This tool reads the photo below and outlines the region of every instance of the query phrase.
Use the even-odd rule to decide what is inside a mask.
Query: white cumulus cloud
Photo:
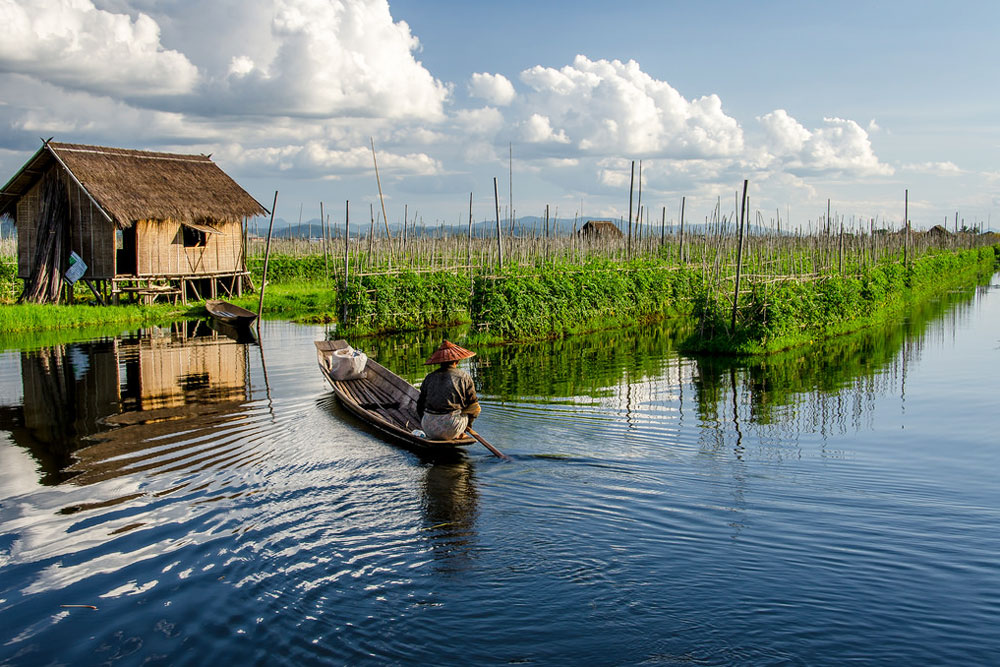
[[[743,134],[736,120],[723,112],[720,98],[714,94],[688,101],[666,82],[655,79],[643,71],[635,61],[593,60],[578,54],[572,64],[559,69],[537,66],[523,71],[520,78],[531,90],[525,97],[525,108],[548,119],[555,136],[564,136],[582,152],[594,155],[638,155],[669,157],[719,157],[736,155],[743,149]]]
[[[68,88],[129,98],[151,95],[162,96],[188,93],[194,88],[199,76],[198,70],[182,53],[164,48],[160,42],[160,27],[149,15],[139,13],[135,18],[98,9],[90,0],[34,0],[27,2],[0,0],[0,24],[4,28],[0,40],[0,71],[22,74]]]
[[[963,173],[963,170],[954,163],[949,160],[944,162],[932,162],[912,163],[901,166],[905,170],[920,173],[945,175],[950,174],[954,175]]]
[[[256,147],[247,147],[237,144],[227,145],[219,151],[218,158],[245,168],[260,170],[294,171],[303,175],[332,178],[361,171],[374,170],[370,148],[360,146],[344,149],[319,141],[311,141],[301,145],[291,145]],[[411,175],[432,175],[441,172],[441,165],[437,160],[423,153],[400,154],[379,150],[378,155],[379,171],[385,173],[405,173]]]
[[[569,143],[569,139],[563,130],[554,131],[549,118],[536,113],[531,115],[528,119],[521,124],[521,136],[522,140],[528,143],[545,143],[549,142],[560,143]]]
[[[463,134],[488,135],[497,134],[504,126],[504,117],[500,111],[492,107],[485,107],[480,109],[460,110],[455,114],[455,122]]]
[[[470,78],[468,89],[471,96],[485,100],[489,104],[499,106],[507,106],[515,99],[516,93],[511,81],[501,74],[475,73]]]
[[[873,150],[868,132],[855,121],[837,118],[823,118],[824,126],[809,130],[788,114],[785,110],[779,109],[758,118],[759,124],[763,131],[764,141],[759,151],[761,162],[773,168],[779,166],[794,174],[832,172],[837,171],[871,175],[887,175],[893,173],[892,167],[880,162]]]
[[[273,58],[260,63],[249,53],[234,54],[225,80],[229,106],[264,114],[318,116],[351,115],[370,117],[417,117],[430,120],[441,119],[449,88],[434,78],[413,56],[420,44],[406,23],[393,21],[386,0],[275,0],[270,33],[271,42],[261,51],[274,54]]]

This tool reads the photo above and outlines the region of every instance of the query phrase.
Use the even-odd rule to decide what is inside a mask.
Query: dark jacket
[[[456,367],[441,367],[426,376],[420,388],[420,394],[416,407],[418,416],[422,418],[425,412],[442,414],[460,411],[475,419],[481,411],[471,375]]]

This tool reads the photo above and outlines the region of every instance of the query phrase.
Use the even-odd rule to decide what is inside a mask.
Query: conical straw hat
[[[444,363],[466,359],[475,356],[475,353],[454,344],[449,341],[445,340],[434,353],[425,363],[425,365]]]

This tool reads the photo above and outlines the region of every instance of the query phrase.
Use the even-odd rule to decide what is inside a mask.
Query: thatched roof
[[[12,213],[18,199],[30,190],[42,175],[54,164],[64,165],[106,215],[120,228],[131,227],[137,220],[172,220],[180,222],[195,222],[200,220],[239,221],[246,217],[267,214],[267,210],[218,167],[208,156],[175,154],[61,143],[49,141],[45,143],[14,177],[0,191],[0,213]]]
[[[623,236],[621,231],[614,222],[607,220],[590,220],[582,226],[580,234],[609,235],[619,237]]]

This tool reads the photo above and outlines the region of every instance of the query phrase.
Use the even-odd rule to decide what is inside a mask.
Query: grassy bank
[[[125,306],[55,305],[21,304],[17,305],[0,305],[0,349],[35,347],[50,340],[62,343],[72,340],[85,340],[119,333],[123,330],[145,326],[167,324],[179,318],[182,310],[162,303],[152,306],[129,305]],[[68,341],[66,333],[71,333]]]
[[[352,278],[341,294],[337,312],[346,312],[351,335],[411,330],[471,321],[468,341],[479,344],[559,338],[583,332],[614,329],[649,320],[679,317],[692,332],[681,345],[686,351],[713,354],[756,355],[767,354],[869,327],[893,316],[918,301],[955,286],[971,285],[994,271],[1000,246],[929,253],[906,265],[894,260],[855,266],[852,272],[799,277],[757,275],[743,284],[732,330],[732,278],[713,277],[696,266],[677,267],[651,260],[625,262],[591,261],[582,266],[567,262],[537,267],[511,264],[495,275],[479,272],[470,295],[467,276],[449,272],[420,274],[406,273]]]
[[[831,274],[807,281],[790,279],[755,284],[741,292],[736,313],[736,326],[732,328],[732,294],[724,289],[699,293],[694,310],[697,321],[697,329],[682,346],[686,351],[743,355],[767,354],[868,327],[895,315],[913,303],[956,286],[969,285],[987,277],[996,269],[999,246],[927,255],[906,266],[895,262],[870,266],[853,275]]]

